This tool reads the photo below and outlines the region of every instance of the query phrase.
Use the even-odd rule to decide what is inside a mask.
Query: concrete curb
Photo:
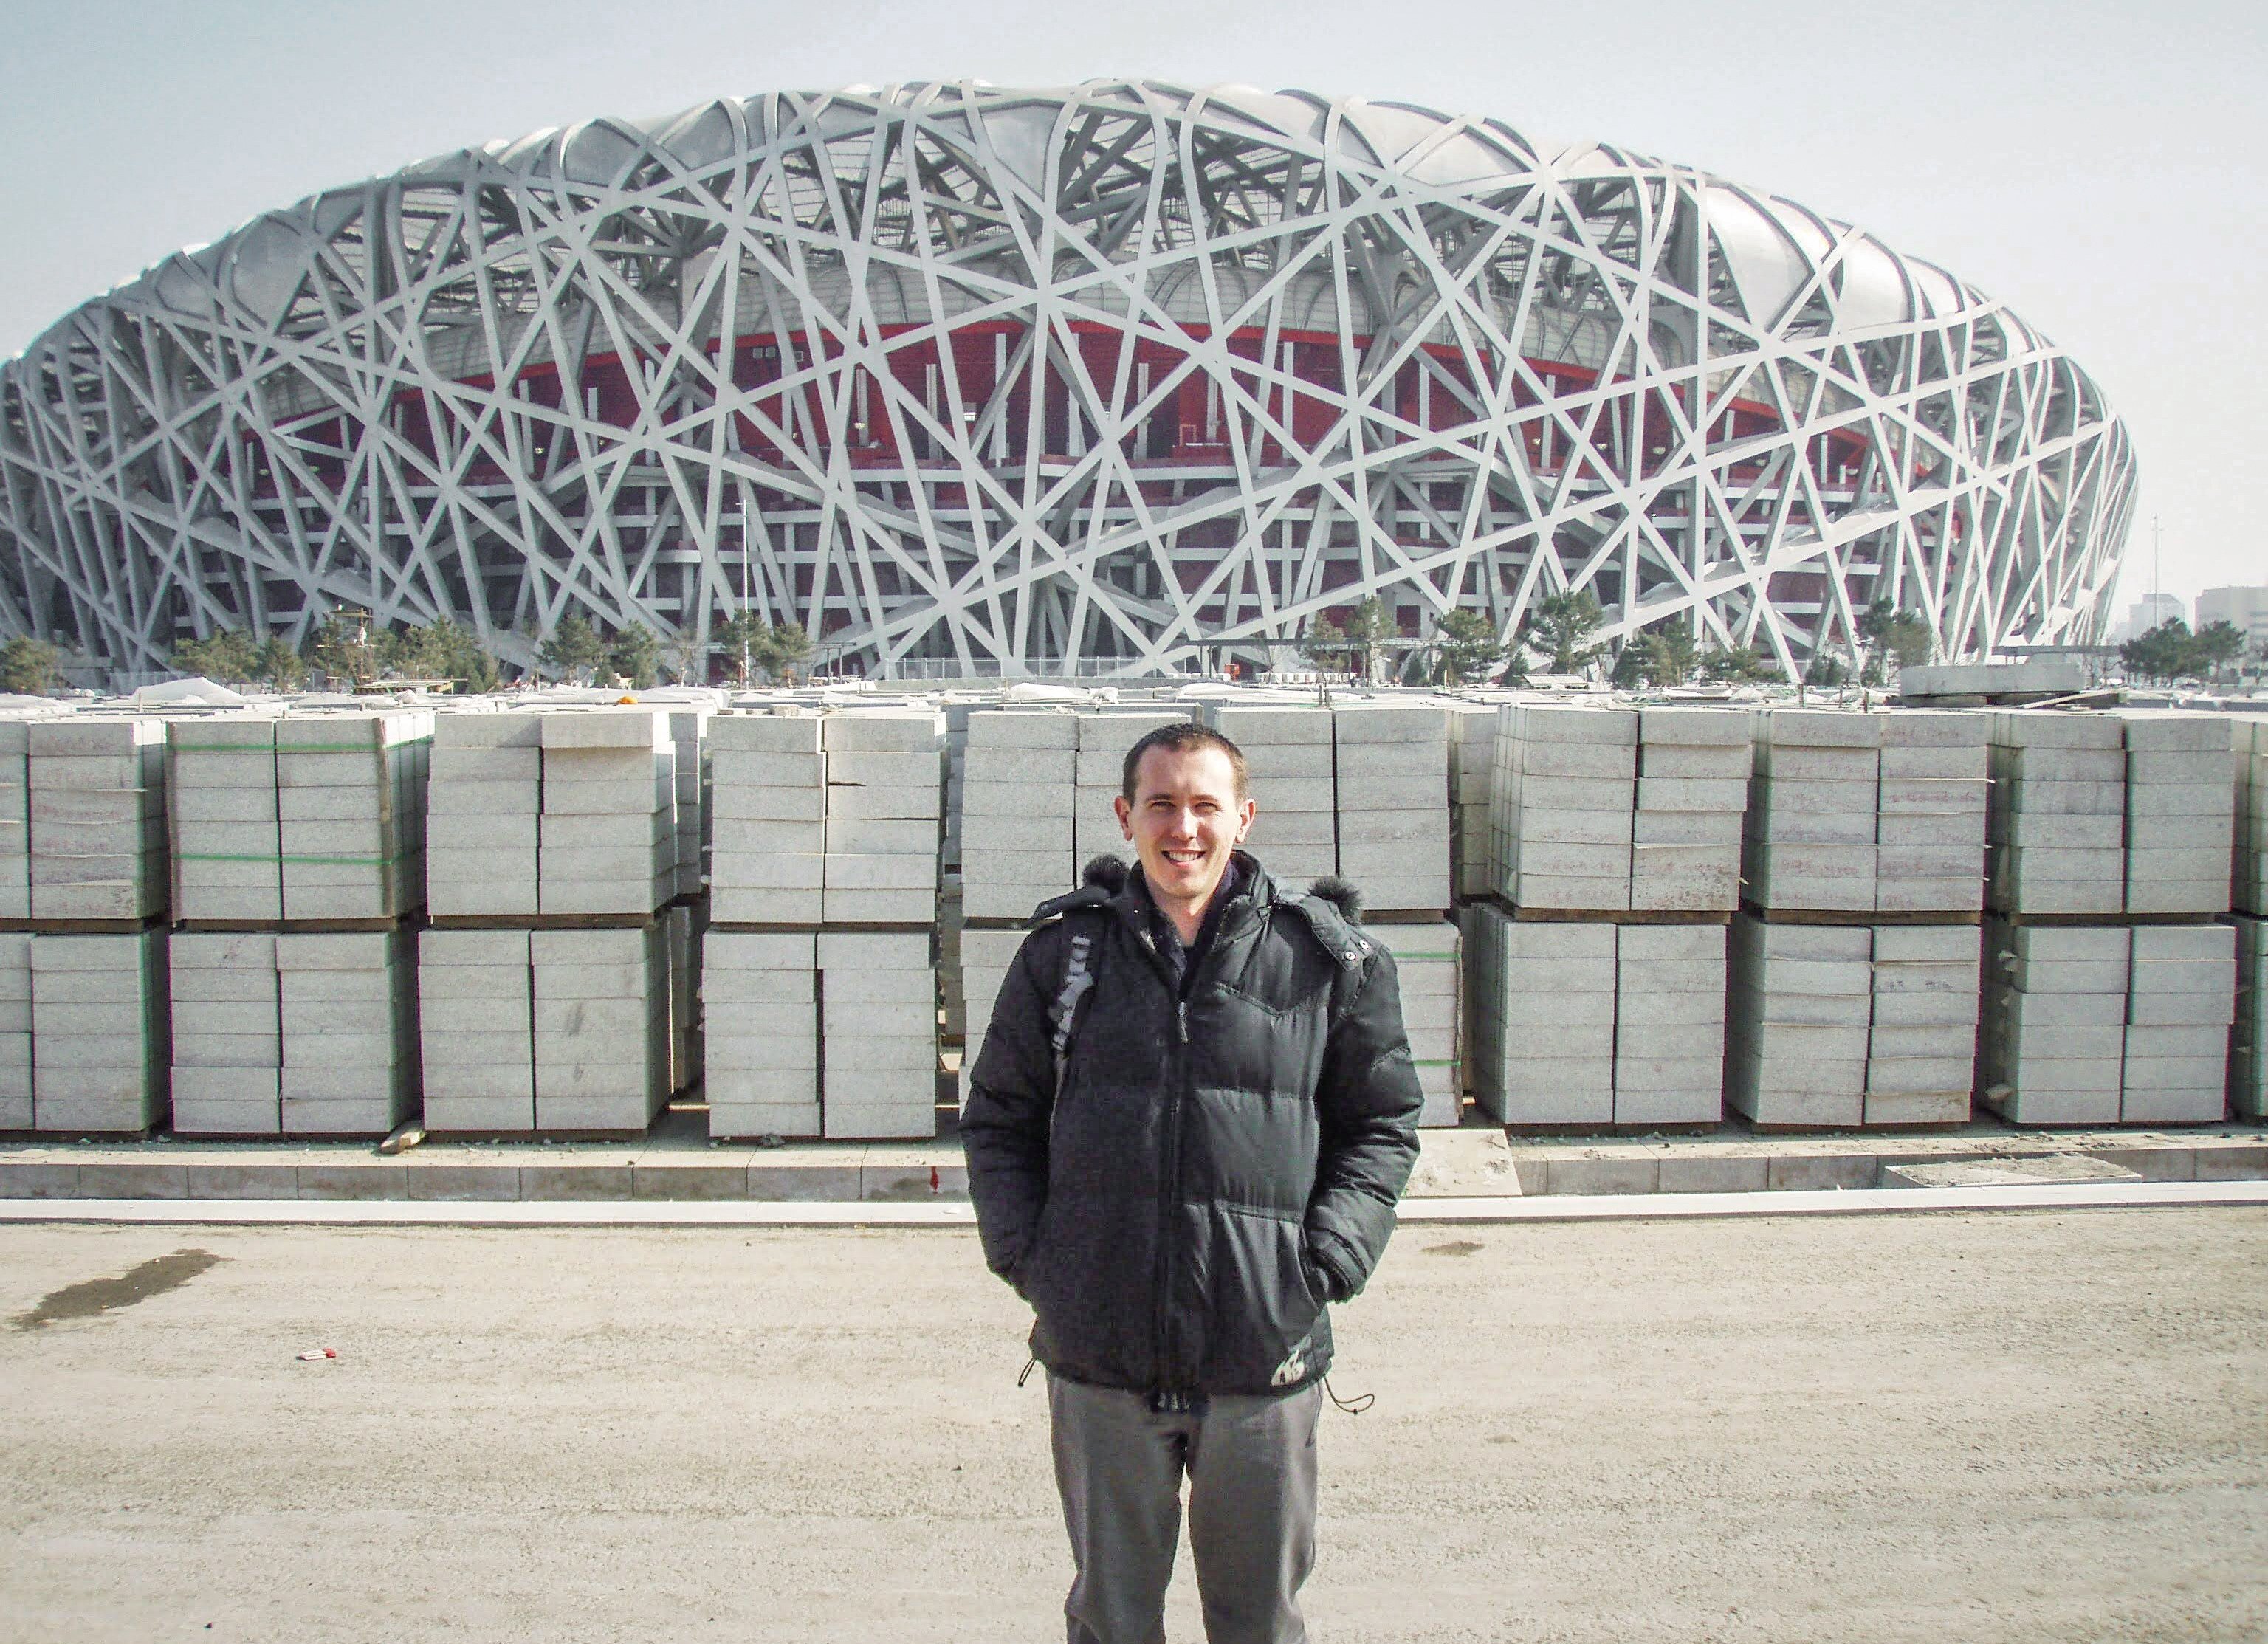
[[[683,1201],[530,1202],[399,1200],[318,1203],[276,1200],[18,1199],[0,1202],[0,1222],[185,1226],[571,1227],[575,1227],[974,1228],[974,1212],[965,1201],[917,1204]],[[1928,1213],[2268,1205],[2268,1182],[2142,1182],[2007,1187],[1800,1191],[1762,1194],[1718,1193],[1405,1199],[1400,1219],[1404,1227]]]

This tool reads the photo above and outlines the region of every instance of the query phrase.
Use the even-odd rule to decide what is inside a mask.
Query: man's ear
[[[1246,837],[1256,815],[1256,802],[1248,797],[1240,805],[1240,822],[1235,843],[1241,844]]]
[[[1123,837],[1130,842],[1134,837],[1131,827],[1131,806],[1122,794],[1114,798],[1113,804],[1115,813],[1121,825]]]

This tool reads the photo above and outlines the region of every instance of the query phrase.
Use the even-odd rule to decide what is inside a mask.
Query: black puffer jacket
[[[1381,1257],[1413,1161],[1421,1095],[1409,1053],[1392,959],[1319,896],[1282,896],[1252,859],[1239,852],[1241,881],[1182,999],[1153,940],[1138,868],[1114,894],[1097,887],[1046,905],[1001,989],[961,1125],[986,1258],[1036,1309],[1031,1350],[1049,1369],[1079,1382],[1144,1391],[1267,1394],[1303,1386],[1328,1370],[1332,1350],[1325,1303],[1354,1295]],[[1094,983],[1080,1007],[1059,1095],[1049,1010],[1061,992],[1071,940],[1090,936]]]

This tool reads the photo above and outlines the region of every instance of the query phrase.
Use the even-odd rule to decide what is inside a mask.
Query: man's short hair
[[[1123,765],[1122,791],[1130,806],[1136,802],[1138,766],[1144,756],[1153,748],[1180,752],[1214,748],[1225,755],[1233,770],[1234,797],[1240,804],[1248,797],[1247,764],[1241,750],[1233,741],[1216,730],[1191,720],[1160,726],[1140,738],[1127,752]]]

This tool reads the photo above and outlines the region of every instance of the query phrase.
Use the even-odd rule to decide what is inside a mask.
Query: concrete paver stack
[[[2268,1118],[2268,720],[2238,721],[2233,725],[2235,787],[2232,888],[2239,979],[2236,1019],[2231,1039],[2230,1089],[2232,1104],[2238,1116]]]
[[[1650,708],[1640,711],[1629,905],[1633,912],[1719,913],[1730,910],[1739,900],[1742,862],[1742,820],[1747,801],[1751,756],[1749,717],[1744,712],[1697,707]]]
[[[2229,1084],[2233,1107],[2238,1117],[2268,1120],[2268,919],[2241,916],[2235,921],[2235,949],[2238,977],[2235,1023],[2232,1035]]]
[[[1130,864],[1135,860],[1135,851],[1117,820],[1114,802],[1123,793],[1124,756],[1133,744],[1150,731],[1189,719],[1188,712],[1144,708],[1082,713],[1077,715],[1079,739],[1073,808],[1075,859],[1081,866],[1101,854],[1114,854]]]
[[[136,1134],[154,1127],[166,1117],[167,1017],[166,932],[148,929],[129,933],[34,933],[30,940],[33,1121],[38,1131],[73,1135]]]
[[[446,715],[436,727],[431,802],[432,915],[419,966],[428,1129],[445,1133],[643,1134],[666,1101],[680,1069],[674,1052],[670,908],[678,888],[677,736],[670,711],[652,707],[575,707]],[[489,888],[475,881],[483,869],[496,877]],[[485,1013],[464,1007],[474,998],[492,1007]]]
[[[28,774],[29,720],[26,718],[0,718],[0,919],[26,920],[31,917],[30,843]]]
[[[716,924],[817,925],[821,916],[827,810],[826,756],[821,743],[821,722],[817,715],[735,714],[720,715],[711,724],[711,918]]]
[[[275,936],[280,1028],[279,1112],[282,1132],[288,1136],[381,1137],[416,1112],[420,1060],[411,992],[416,978],[409,933],[398,927],[382,931],[333,932],[285,931]],[[175,1128],[184,1128],[177,1092]]]
[[[41,921],[138,921],[166,912],[169,892],[165,790],[166,721],[152,717],[88,713],[28,723],[27,781],[31,837],[31,918]]]
[[[276,724],[276,775],[284,920],[294,923],[397,919],[424,902],[427,792],[434,715],[427,711],[395,710],[385,711],[287,716]]]
[[[1461,1121],[1462,1102],[1461,996],[1462,992],[1461,933],[1456,923],[1437,919],[1421,923],[1366,923],[1362,933],[1394,956],[1405,1028],[1425,1101],[1419,1124],[1431,1127],[1454,1127]]]
[[[1289,891],[1304,891],[1314,880],[1340,873],[1334,713],[1320,706],[1290,701],[1252,704],[1218,702],[1205,704],[1204,722],[1236,744],[1245,758],[1251,793],[1258,807],[1248,845],[1273,879]]]
[[[1440,914],[1452,903],[1447,713],[1438,702],[1342,704],[1331,712],[1336,788],[1337,873],[1361,890],[1367,918]]]
[[[1473,1019],[1469,1080],[1480,1110],[1499,1122],[1519,1126],[1609,1127],[1614,1124],[1618,926],[1610,923],[1516,919],[1497,903],[1470,903],[1462,910],[1467,998]]]
[[[1985,844],[1985,721],[1982,716],[1912,710],[1883,714],[1778,707],[1755,715],[1754,776],[1746,829],[1747,900],[1733,930],[1727,1103],[1762,1129],[1889,1127],[1960,1123],[1969,1116],[1977,1038],[1980,909]]]
[[[962,925],[1027,919],[1037,903],[1074,887],[1079,863],[1075,852],[1074,804],[1077,793],[1079,721],[1068,712],[1004,709],[970,714],[962,760],[960,850]],[[966,1009],[974,1014],[978,1002],[963,980]]]
[[[30,951],[33,933],[20,930],[0,930],[0,1132],[28,1132],[33,1129],[33,996]]]
[[[167,1116],[166,931],[152,925],[166,910],[171,891],[164,776],[166,723],[157,717],[104,712],[25,720],[23,778],[29,934],[20,988],[28,1002],[30,1115],[26,1127],[49,1133],[136,1135],[161,1124]]]
[[[2234,722],[2232,751],[2235,780],[2233,836],[2232,904],[2238,913],[2256,918],[2268,917],[2268,719]]]
[[[817,935],[814,930],[759,931],[711,928],[704,942],[703,993],[705,1071],[710,1132],[717,1137],[777,1136],[812,1138],[822,1134],[819,1065],[821,1036],[818,1011]]]
[[[487,929],[433,927],[420,933],[418,960],[424,1124],[436,1134],[532,1134],[536,1128],[532,931],[523,927]]]
[[[251,714],[183,722],[175,727],[166,747],[173,914],[176,919],[279,923],[284,916],[284,851],[276,742],[281,715]]]
[[[542,790],[541,717],[526,711],[453,711],[437,719],[430,758],[426,862],[428,909],[436,918],[534,918],[539,911],[539,826]]]
[[[822,715],[722,715],[712,722],[712,921],[704,940],[703,1026],[711,1134],[882,1139],[930,1137],[936,1127],[938,1003],[936,943],[944,784],[945,717],[929,706],[832,711]],[[783,853],[798,859],[786,872],[773,866]]]
[[[944,718],[933,708],[836,711],[821,721],[828,764],[821,922],[826,925],[880,924],[932,926],[936,920],[943,815]]]
[[[2226,716],[2175,711],[2072,712],[2010,710],[1993,715],[1992,872],[1987,896],[1997,918],[1987,925],[1982,1099],[2014,1122],[2047,1124],[2192,1122],[2222,1117],[2228,1100],[2229,1035],[2236,1018],[2237,933],[2219,920],[2229,911],[2235,812],[2232,723]]]
[[[255,711],[176,721],[168,750],[175,891],[169,963],[173,997],[172,1124],[178,1133],[197,1136],[382,1136],[417,1110],[419,1065],[411,940],[402,923],[423,901],[424,808],[433,715],[425,710]]]
[[[1490,803],[1494,782],[1494,749],[1498,707],[1487,703],[1458,701],[1448,705],[1454,888],[1459,901],[1490,896],[1496,884]]]
[[[538,821],[538,914],[545,916],[647,918],[676,895],[675,750],[667,712],[635,707],[588,711],[556,710],[540,715],[541,805]]]
[[[1727,923],[1738,893],[1742,810],[1749,758],[1746,716],[1708,708],[1596,709],[1556,704],[1506,704],[1498,713],[1495,756],[1495,860],[1502,903],[1474,904],[1466,911],[1470,1010],[1506,1024],[1476,1047],[1472,1082],[1482,1108],[1510,1124],[1532,1129],[1580,1125],[1656,1128],[1716,1124],[1722,1113]]]

